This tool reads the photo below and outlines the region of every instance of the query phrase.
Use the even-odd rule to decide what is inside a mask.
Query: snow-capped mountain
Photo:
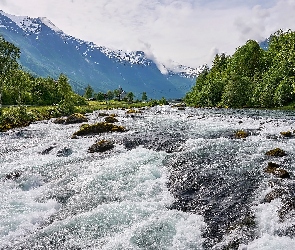
[[[91,42],[87,42],[68,35],[58,28],[48,19],[44,17],[38,18],[34,18],[10,15],[0,11],[0,34],[7,40],[13,43],[21,49],[21,54],[20,63],[26,69],[36,74],[44,77],[49,76],[56,78],[62,73],[68,76],[72,85],[76,91],[81,92],[89,84],[97,91],[104,91],[116,89],[120,85],[124,90],[133,92],[138,96],[143,92],[147,92],[148,97],[153,98],[181,98],[191,87],[194,83],[198,70],[181,65],[172,69],[168,69],[154,60],[150,59],[145,53],[141,51],[127,52],[120,50],[115,51],[102,46],[98,46]]]

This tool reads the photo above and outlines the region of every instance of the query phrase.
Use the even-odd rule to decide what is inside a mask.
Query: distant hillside
[[[56,78],[61,72],[68,76],[73,87],[76,91],[81,92],[89,84],[97,91],[104,91],[116,89],[120,85],[125,91],[132,91],[138,96],[143,92],[147,92],[148,97],[155,98],[181,98],[194,85],[196,77],[197,70],[180,65],[176,71],[168,70],[162,65],[167,74],[162,74],[155,62],[147,58],[143,52],[139,51],[128,53],[119,50],[113,51],[105,47],[98,46],[90,42],[86,42],[65,34],[46,18],[36,18],[22,17],[10,15],[0,11],[0,33],[7,40],[13,43],[21,49],[21,55],[20,62],[24,68],[40,76],[50,76]]]

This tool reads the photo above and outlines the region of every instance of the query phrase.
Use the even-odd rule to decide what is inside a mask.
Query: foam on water
[[[0,134],[0,186],[1,192],[0,215],[0,249],[64,249],[155,249],[206,249],[204,233],[209,226],[201,211],[206,210],[207,216],[215,216],[211,209],[213,199],[217,204],[215,212],[221,212],[245,194],[245,205],[249,206],[255,215],[255,239],[249,240],[247,244],[241,244],[238,249],[293,249],[294,241],[291,235],[277,234],[285,228],[295,224],[294,218],[287,218],[284,222],[280,221],[277,211],[282,205],[280,199],[275,199],[268,203],[261,203],[262,198],[270,191],[268,183],[270,179],[264,175],[263,169],[268,160],[264,155],[267,150],[277,147],[285,149],[288,153],[289,157],[275,160],[283,165],[294,176],[293,157],[295,146],[295,139],[283,139],[279,137],[280,131],[293,130],[294,119],[280,113],[254,110],[244,111],[188,109],[181,111],[163,106],[153,108],[133,117],[127,117],[123,111],[112,111],[119,115],[119,122],[131,130],[122,134],[108,134],[72,139],[71,135],[78,129],[79,125],[61,125],[50,122],[38,122],[26,128]],[[180,190],[190,174],[186,167],[195,168],[195,191],[200,187],[198,195],[204,199],[204,207],[200,206],[192,213],[170,208],[176,198],[167,185],[174,165],[179,167],[179,173],[175,188]],[[86,151],[95,141],[106,138],[115,141],[115,147],[111,152],[90,154]],[[153,134],[158,138],[171,138],[178,137],[182,144],[170,152],[165,152],[165,145],[152,145],[158,143]],[[129,151],[122,142],[124,137],[133,138],[137,136],[151,136],[146,145],[137,145]],[[242,231],[235,230],[223,237],[214,249],[224,246],[230,239],[239,238]],[[233,132],[242,129],[250,130],[250,136],[243,140],[232,139]],[[19,178],[8,180],[5,176],[15,170],[21,174]],[[251,188],[251,183],[260,182],[258,190],[249,190],[249,195],[243,188]],[[90,122],[100,121],[98,116],[96,112],[88,115]],[[224,193],[218,185],[219,181],[223,185]],[[248,174],[246,179],[237,179]]]

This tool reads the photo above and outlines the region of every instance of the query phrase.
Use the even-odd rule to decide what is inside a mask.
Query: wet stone
[[[269,203],[270,202],[275,199],[280,198],[281,198],[288,193],[287,192],[287,191],[281,188],[277,188],[273,190],[264,197],[263,202]]]
[[[74,124],[79,123],[88,122],[88,118],[83,115],[79,113],[75,113],[73,114],[66,118],[68,119],[65,120],[65,124]]]
[[[118,122],[118,118],[117,120],[116,118],[112,116],[108,116],[104,118],[105,122],[109,123],[113,123]]]
[[[279,133],[284,137],[288,137],[288,138],[292,137],[292,132],[290,131],[283,132],[285,131]]]
[[[96,143],[89,147],[88,152],[91,153],[100,152],[104,152],[110,150],[114,148],[114,143],[111,141],[105,140],[101,140],[97,142]]]
[[[18,179],[21,175],[21,173],[17,171],[13,171],[15,172],[12,172],[8,174],[6,174],[5,179],[8,180],[14,180]]]
[[[269,162],[267,167],[266,167],[264,171],[267,173],[273,174],[275,176],[281,178],[290,178],[290,176],[289,172],[281,168],[280,167],[278,164],[271,162]]]
[[[270,150],[265,153],[265,155],[270,156],[278,157],[282,157],[287,155],[285,151],[279,148],[275,148],[275,149]]]
[[[41,152],[42,155],[45,155],[50,153],[56,146],[51,146]]]
[[[57,153],[57,157],[67,157],[71,155],[72,154],[72,150],[70,148],[64,147],[64,148],[58,151]]]

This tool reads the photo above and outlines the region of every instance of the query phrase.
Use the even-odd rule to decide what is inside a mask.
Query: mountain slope
[[[195,81],[197,70],[188,67],[180,66],[176,72],[165,69],[167,74],[162,74],[155,62],[147,58],[144,53],[139,51],[135,52],[127,53],[123,51],[113,51],[105,47],[97,46],[90,42],[86,42],[65,34],[46,18],[36,18],[22,17],[10,15],[0,11],[0,34],[7,40],[13,43],[21,49],[21,55],[20,62],[24,68],[40,76],[50,76],[56,78],[61,72],[68,76],[72,85],[76,91],[81,92],[89,84],[97,91],[105,91],[116,89],[119,85],[126,91],[132,91],[138,96],[143,92],[147,92],[148,97],[155,98],[160,98],[163,96],[167,98],[181,98],[191,87]]]

